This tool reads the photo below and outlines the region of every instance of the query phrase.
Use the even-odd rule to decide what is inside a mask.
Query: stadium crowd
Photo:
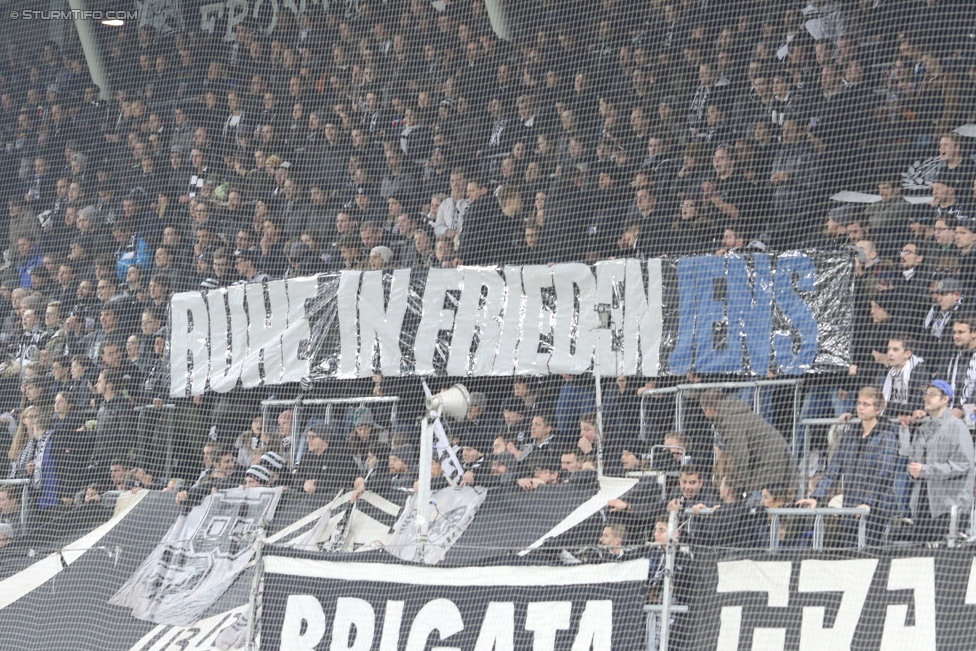
[[[352,409],[332,423],[258,408],[270,391],[201,396],[175,406],[178,449],[174,477],[163,477],[162,407],[168,399],[167,321],[171,293],[340,270],[528,264],[810,248],[848,250],[856,257],[854,359],[848,375],[821,377],[805,386],[803,416],[858,417],[831,446],[816,429],[799,432],[798,446],[738,397],[705,390],[683,433],[674,433],[668,405],[652,400],[646,439],[638,438],[641,393],[668,381],[622,377],[603,397],[604,459],[608,473],[647,470],[656,444],[668,445],[662,468],[679,476],[674,492],[661,500],[653,481],[610,503],[601,542],[611,550],[652,539],[668,510],[682,511],[684,539],[722,546],[749,546],[764,538],[754,508],[795,504],[801,480],[814,490],[799,506],[813,506],[844,489],[845,506],[869,505],[875,542],[892,517],[909,518],[917,539],[944,535],[951,505],[969,511],[973,501],[973,442],[963,421],[976,393],[976,315],[968,306],[976,286],[976,166],[958,129],[976,114],[976,62],[967,37],[973,5],[948,2],[744,2],[540,0],[511,6],[512,40],[496,37],[483,0],[456,0],[440,13],[422,0],[319,4],[300,17],[282,9],[272,33],[246,19],[224,40],[221,33],[118,30],[104,59],[112,100],[101,99],[80,50],[44,43],[32,51],[9,50],[0,72],[0,183],[9,209],[1,231],[0,342],[9,352],[0,368],[0,446],[10,462],[9,479],[28,479],[31,519],[99,502],[105,490],[160,489],[187,505],[224,486],[284,484],[297,494],[411,490],[420,465],[410,410]],[[469,419],[450,428],[469,483],[529,491],[560,483],[594,483],[598,464],[595,389],[586,377],[498,383],[472,395]],[[903,169],[932,156],[931,202],[912,202],[902,195]],[[338,393],[420,396],[416,382],[380,378]],[[0,488],[1,535],[18,535],[21,488]],[[875,204],[844,204],[829,199],[841,190],[880,194]],[[806,524],[783,520],[783,544],[808,541]],[[797,461],[806,435],[818,455]],[[711,516],[686,516],[685,508],[717,507]]]

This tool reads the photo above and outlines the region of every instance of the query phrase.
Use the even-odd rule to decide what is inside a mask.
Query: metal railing
[[[770,523],[770,532],[769,551],[774,552],[779,548],[779,524],[781,516],[803,518],[814,518],[813,535],[811,546],[813,550],[824,550],[825,516],[865,516],[871,513],[871,508],[842,508],[822,507],[812,508],[797,508],[774,508],[764,509],[764,512],[772,516]],[[857,549],[864,549],[867,545],[867,536],[866,521],[865,517],[858,517],[858,538]],[[687,515],[709,515],[715,512],[716,508],[700,508],[697,514],[693,513],[692,509],[688,508],[683,512]]]
[[[397,406],[400,401],[399,396],[365,396],[363,397],[327,399],[269,399],[261,401],[262,411],[270,407],[282,407],[292,410],[291,443],[288,447],[289,451],[288,456],[289,468],[294,468],[301,443],[299,438],[304,429],[301,424],[301,414],[303,406],[325,406],[325,417],[326,424],[331,426],[333,421],[333,405],[351,405],[364,406],[374,404],[391,404],[391,427],[395,428],[398,422],[397,417]]]
[[[794,425],[797,425],[799,410],[799,390],[802,384],[802,378],[791,378],[776,380],[762,380],[733,382],[681,384],[675,386],[649,389],[640,394],[640,438],[645,441],[647,437],[646,420],[646,401],[649,397],[671,394],[676,394],[675,403],[675,431],[682,432],[684,425],[684,393],[693,391],[699,392],[711,389],[719,389],[723,390],[753,388],[753,407],[755,412],[761,414],[761,390],[766,387],[785,386],[794,386]]]
[[[684,394],[691,391],[700,392],[711,389],[729,390],[753,388],[753,411],[762,416],[763,404],[761,392],[765,388],[781,386],[793,386],[792,435],[791,449],[795,449],[800,422],[802,377],[786,379],[684,384],[668,387],[649,389],[640,394],[640,421],[639,438],[645,442],[648,438],[646,401],[655,396],[675,394],[675,412],[674,431],[682,432],[684,428]],[[809,455],[809,438],[804,436],[804,458]],[[807,487],[804,482],[799,488],[801,497],[806,497]]]

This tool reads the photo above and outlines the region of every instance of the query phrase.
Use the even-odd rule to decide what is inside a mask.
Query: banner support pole
[[[675,547],[674,542],[677,535],[677,513],[672,511],[669,515],[668,530],[668,537],[665,549],[665,570],[663,584],[661,621],[659,651],[668,651],[669,647],[673,581],[672,577],[675,561]]]
[[[249,598],[249,612],[246,636],[246,651],[257,651],[258,647],[255,643],[256,626],[258,603],[258,595],[263,574],[263,548],[265,544],[265,529],[263,525],[256,531],[255,546],[255,552],[254,571]]]
[[[427,518],[427,511],[431,498],[431,461],[433,454],[433,445],[430,427],[430,418],[433,412],[428,412],[422,420],[418,472],[417,515],[416,519],[417,533],[417,540],[415,556],[415,561],[422,562],[425,556],[428,539],[429,525]],[[435,418],[440,417],[440,410],[437,410]]]

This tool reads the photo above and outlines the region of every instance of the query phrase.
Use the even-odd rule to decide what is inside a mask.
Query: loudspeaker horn
[[[450,388],[432,396],[426,399],[426,406],[429,411],[440,411],[442,415],[449,416],[457,420],[465,420],[467,416],[470,396],[468,390],[462,384],[455,384]]]

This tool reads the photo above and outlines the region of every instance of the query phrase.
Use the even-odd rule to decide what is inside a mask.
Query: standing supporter
[[[861,421],[860,426],[848,424],[826,471],[810,497],[796,502],[800,506],[814,507],[828,495],[836,483],[842,486],[844,508],[869,507],[871,512],[867,517],[867,544],[874,547],[881,544],[886,524],[897,511],[895,491],[895,474],[897,470],[898,448],[897,435],[893,426],[882,417],[886,404],[882,393],[873,387],[863,387],[858,394],[857,415]],[[845,545],[852,546],[856,543],[857,523],[845,518]],[[846,413],[840,420],[845,421],[851,416]]]
[[[896,503],[900,514],[907,517],[910,486],[907,480],[907,470],[912,438],[912,428],[916,420],[915,414],[919,413],[924,404],[923,399],[925,389],[932,376],[924,359],[914,353],[915,343],[911,337],[901,334],[891,336],[888,343],[887,360],[888,369],[880,372],[874,386],[880,386],[886,403],[886,417],[898,419],[899,458],[896,465]]]
[[[964,418],[963,405],[973,404],[976,394],[976,318],[969,314],[956,317],[952,327],[952,339],[954,347],[944,367],[938,369],[938,375],[945,378],[952,390],[953,396],[952,407],[954,415],[959,418]]]
[[[920,427],[911,447],[908,471],[913,480],[910,507],[915,526],[914,535],[917,540],[932,540],[941,538],[948,533],[951,507],[959,507],[960,530],[967,528],[969,514],[973,506],[974,484],[974,446],[972,436],[964,423],[952,414],[951,405],[954,397],[952,387],[944,380],[934,380],[924,388],[924,413],[918,413],[917,418],[927,414],[930,419]]]
[[[703,393],[700,400],[702,410],[715,429],[716,437],[722,442],[722,461],[727,469],[729,484],[746,492],[757,493],[768,483],[778,483],[790,486],[798,486],[799,479],[794,461],[789,451],[788,444],[780,433],[759,415],[745,402],[736,398],[727,398],[717,390],[711,389]]]

